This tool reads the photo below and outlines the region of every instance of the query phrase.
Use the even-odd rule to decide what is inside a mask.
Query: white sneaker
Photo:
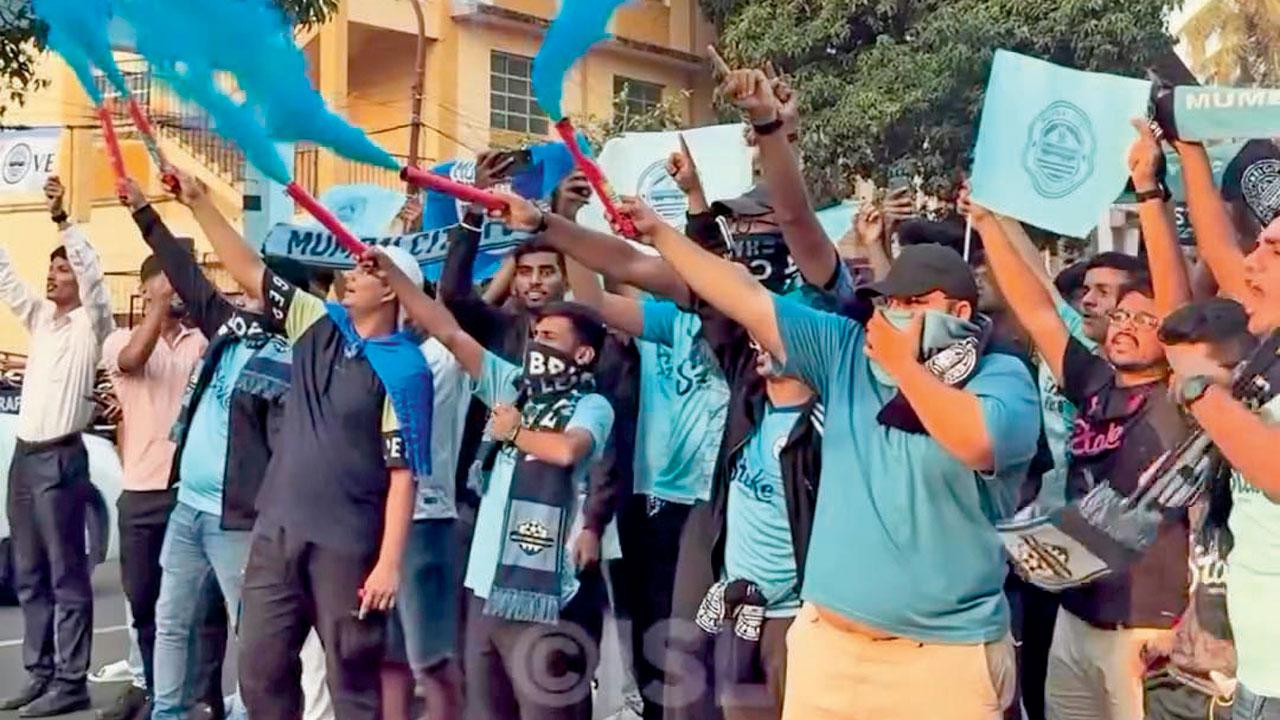
[[[129,667],[127,658],[122,660],[112,663],[103,666],[88,676],[88,682],[100,684],[130,682],[133,680],[133,675]]]

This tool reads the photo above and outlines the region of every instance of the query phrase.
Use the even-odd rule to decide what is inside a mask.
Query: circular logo
[[[678,226],[683,224],[688,207],[687,198],[667,171],[665,160],[652,164],[642,172],[637,182],[637,195],[666,221]]]
[[[516,528],[511,534],[511,538],[524,553],[531,556],[536,555],[552,546],[552,540],[548,528],[541,522],[534,520],[528,520],[518,523]]]
[[[1241,181],[1241,189],[1244,199],[1261,223],[1268,224],[1280,213],[1280,160],[1272,159],[1263,159],[1249,165],[1243,173]]]
[[[32,167],[33,153],[29,145],[25,143],[14,143],[4,156],[3,165],[1,169],[4,182],[11,184],[17,184],[25,178]]]
[[[1039,113],[1031,124],[1024,153],[1023,164],[1037,193],[1048,199],[1058,199],[1068,195],[1080,187],[1091,175],[1094,169],[1093,156],[1096,149],[1096,140],[1090,120],[1077,106],[1065,101],[1055,101]]]
[[[976,366],[978,358],[978,341],[973,338],[967,338],[943,349],[932,356],[925,363],[926,367],[937,377],[949,385],[955,385],[968,377]]]

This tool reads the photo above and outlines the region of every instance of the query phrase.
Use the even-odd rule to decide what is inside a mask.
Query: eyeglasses
[[[1107,313],[1108,322],[1119,325],[1131,324],[1135,327],[1150,330],[1154,330],[1158,328],[1160,324],[1160,319],[1152,314],[1145,312],[1133,312],[1123,309],[1117,309]]]

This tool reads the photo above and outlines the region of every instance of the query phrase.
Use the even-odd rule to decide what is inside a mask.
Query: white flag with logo
[[[683,230],[688,207],[686,197],[667,172],[666,165],[671,154],[679,150],[679,135],[683,134],[699,172],[705,193],[709,202],[737,197],[752,188],[751,150],[745,145],[742,124],[729,124],[671,132],[627,133],[606,143],[597,161],[617,194],[637,196],[678,229]],[[591,201],[579,214],[578,221],[587,227],[604,232],[610,232],[599,199],[593,196]]]
[[[54,172],[60,136],[60,128],[34,128],[30,129],[0,131],[0,193],[23,194],[40,193],[48,177]]]

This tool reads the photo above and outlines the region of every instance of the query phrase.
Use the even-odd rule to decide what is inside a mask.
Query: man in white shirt
[[[30,348],[21,398],[16,445],[9,473],[7,516],[11,528],[17,592],[24,616],[23,662],[30,677],[18,695],[0,702],[0,710],[21,709],[20,717],[43,717],[88,708],[91,702],[85,685],[92,637],[91,566],[86,554],[85,511],[90,485],[87,455],[80,433],[90,422],[93,409],[92,393],[103,340],[115,327],[98,257],[81,231],[70,224],[64,206],[65,189],[56,177],[51,177],[44,189],[52,219],[59,226],[62,244],[52,252],[43,299],[18,277],[5,250],[0,247],[0,298],[15,314],[30,334]]]

